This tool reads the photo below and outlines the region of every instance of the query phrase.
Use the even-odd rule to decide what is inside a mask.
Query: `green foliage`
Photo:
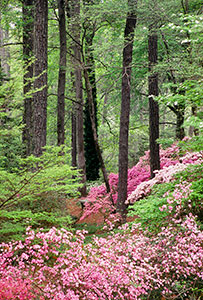
[[[9,235],[12,239],[11,229],[12,227],[14,232],[22,233],[28,225],[32,225],[35,227],[42,227],[61,226],[66,223],[68,224],[70,220],[66,206],[66,199],[77,195],[77,190],[80,185],[79,183],[79,171],[72,168],[66,163],[67,158],[65,154],[67,149],[60,147],[46,147],[46,150],[41,157],[36,158],[32,156],[18,160],[18,168],[13,168],[11,173],[2,167],[0,170],[0,209],[4,209],[1,211],[0,224],[0,229],[2,234]]]
[[[170,190],[171,192],[174,190],[175,186],[174,182],[172,183],[164,183],[160,185],[154,186],[151,193],[148,197],[142,199],[134,203],[132,207],[129,207],[129,211],[128,215],[131,216],[138,216],[138,217],[135,222],[140,222],[143,227],[153,231],[159,231],[162,226],[163,226],[167,216],[167,212],[162,212],[159,210],[159,206],[160,207],[166,203],[166,199],[163,198],[163,196],[166,192]]]
[[[52,212],[52,213],[44,211],[40,212],[33,213],[31,210],[13,211],[0,210],[0,242],[4,242],[10,240],[16,240],[23,239],[23,235],[25,231],[28,226],[32,226],[33,229],[41,228],[45,228],[47,230],[52,227],[67,228],[71,223],[71,218],[69,215],[65,216],[61,216],[57,211],[56,213]]]
[[[201,127],[198,127],[200,131],[200,135],[192,137],[191,139],[184,141],[180,141],[179,144],[180,148],[181,146],[181,150],[183,153],[187,151],[194,151],[192,152],[198,151],[202,151],[203,147],[203,136]],[[192,124],[190,123],[189,123],[190,125]]]
[[[0,170],[0,202],[0,207],[8,207],[16,202],[27,201],[33,201],[40,198],[42,194],[47,193],[57,192],[59,197],[61,197],[68,194],[72,196],[76,195],[76,190],[79,186],[78,182],[79,176],[78,170],[75,170],[65,163],[66,160],[65,151],[63,156],[61,152],[66,150],[59,147],[46,147],[46,150],[41,157],[37,157],[31,156],[23,159],[19,159],[19,168],[13,169],[11,173],[2,168]]]
[[[16,74],[16,77],[8,79],[9,80],[3,81],[0,85],[0,167],[6,168],[6,169],[10,170],[14,167],[17,167],[17,160],[21,153],[22,149],[22,144],[20,138],[21,133],[22,129],[21,120],[22,115],[21,110],[21,106],[22,98],[18,92],[22,87],[19,83],[20,78],[17,74],[19,70],[14,72],[14,77]]]

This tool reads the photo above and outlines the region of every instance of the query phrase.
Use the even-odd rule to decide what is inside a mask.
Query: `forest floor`
[[[99,212],[91,215],[81,220],[79,219],[82,217],[84,210],[83,208],[82,210],[82,204],[81,206],[80,200],[84,200],[86,198],[80,198],[74,199],[68,199],[67,202],[67,206],[69,214],[73,217],[77,218],[76,224],[83,224],[85,223],[91,225],[100,225],[104,224],[104,216],[103,214]],[[127,217],[127,222],[129,222],[133,221],[136,217],[136,216],[132,217]]]
[[[69,214],[73,217],[75,217],[79,219],[76,223],[77,224],[84,224],[82,223],[91,224],[102,225],[104,222],[104,216],[100,213],[93,214],[88,217],[84,218],[86,219],[80,220],[81,216],[82,217],[84,209],[82,209],[82,204],[81,206],[80,200],[84,200],[85,198],[78,198],[76,199],[68,199],[67,202],[67,206]]]

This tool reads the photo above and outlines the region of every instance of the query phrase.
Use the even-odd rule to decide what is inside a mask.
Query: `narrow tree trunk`
[[[150,147],[150,168],[151,178],[155,177],[154,171],[160,169],[159,145],[156,140],[159,138],[159,109],[158,102],[153,99],[154,96],[158,96],[158,74],[157,72],[153,72],[153,67],[157,62],[157,34],[152,32],[150,32],[150,34],[148,38],[148,52],[149,66],[149,70],[151,73],[148,78],[149,101],[149,125]]]
[[[94,106],[92,91],[92,88],[89,79],[88,72],[86,68],[84,68],[84,76],[86,89],[89,107],[90,117],[93,134],[94,138],[95,146],[99,160],[106,188],[108,194],[110,191],[110,187],[108,179],[108,175],[106,170],[102,155],[98,140],[97,132],[96,127],[95,120],[94,115],[95,117]]]
[[[32,83],[33,73],[33,61],[32,63],[33,55],[33,42],[34,36],[33,38],[34,30],[34,0],[24,0],[23,3],[23,48],[24,72],[24,86],[23,90],[24,98],[24,107],[23,120],[24,126],[22,134],[22,141],[24,145],[25,149],[24,151],[24,155],[27,156],[31,155],[32,151],[33,144],[32,140],[33,136],[33,122],[32,118],[33,110],[33,98],[30,94],[33,87]]]
[[[192,115],[196,117],[197,115],[197,106],[194,104],[191,109],[192,113]],[[194,128],[194,134],[195,136],[199,136],[199,129],[195,127]]]
[[[64,126],[65,112],[65,93],[66,71],[66,53],[67,49],[66,42],[66,31],[65,10],[65,4],[64,0],[58,0],[58,4],[59,24],[59,28],[60,50],[59,70],[58,79],[58,92],[57,113],[57,144],[60,145],[64,144],[65,140],[65,130]]]
[[[88,16],[88,13],[91,8],[91,5],[96,1],[92,0],[83,0],[86,16],[83,26],[85,30],[85,57],[86,65],[87,69],[92,92],[94,107],[95,117],[94,115],[96,129],[97,133],[97,94],[96,83],[95,68],[95,64],[93,52],[93,40],[95,33],[95,29],[93,24]],[[97,180],[99,177],[99,172],[100,166],[98,157],[97,152],[95,146],[93,133],[91,123],[89,112],[89,107],[88,100],[87,98],[85,105],[85,109],[84,114],[85,115],[84,122],[84,132],[85,148],[86,170],[87,180]]]
[[[127,196],[127,190],[128,168],[128,140],[129,126],[130,104],[131,71],[132,55],[134,36],[134,32],[136,25],[136,0],[128,0],[128,4],[129,10],[126,21],[124,36],[125,39],[123,53],[123,60],[122,83],[122,96],[121,103],[120,126],[119,149],[119,175],[118,188],[117,211],[121,216],[123,222],[125,222],[126,216],[126,211],[127,207],[125,203]]]
[[[77,131],[76,122],[76,114],[74,106],[72,107],[71,120],[72,128],[71,145],[71,149],[72,163],[72,167],[77,167],[77,146],[76,129]]]
[[[86,170],[85,161],[84,148],[84,144],[83,117],[83,96],[82,77],[82,76],[80,68],[81,67],[77,68],[75,72],[76,84],[76,98],[79,103],[77,106],[77,139],[78,159],[78,168],[83,171],[81,172],[82,176],[82,181],[83,185],[80,189],[81,194],[82,196],[86,196],[87,192],[86,191],[86,184],[85,186],[86,178]],[[80,52],[76,53],[79,54],[79,53]]]
[[[34,94],[33,120],[34,133],[33,131],[34,150],[33,152],[35,156],[40,156],[42,153],[42,149],[46,144],[46,133],[47,111],[47,49],[48,27],[48,0],[35,0],[35,20],[34,43],[35,62],[34,69],[34,73],[35,77],[34,88],[37,90]]]
[[[176,139],[178,140],[182,140],[185,136],[185,131],[183,126],[184,122],[184,115],[185,109],[185,105],[178,105],[177,109],[176,110],[176,114],[177,118],[176,123]]]
[[[72,20],[71,22],[72,26],[72,32],[74,39],[73,51],[74,55],[75,80],[75,84],[76,100],[79,103],[76,105],[77,111],[77,145],[78,163],[78,167],[81,171],[81,182],[83,185],[79,190],[82,196],[86,196],[87,192],[86,191],[86,169],[85,162],[84,145],[84,141],[83,118],[83,88],[82,83],[81,58],[80,35],[80,0],[72,0],[71,5],[70,13]]]

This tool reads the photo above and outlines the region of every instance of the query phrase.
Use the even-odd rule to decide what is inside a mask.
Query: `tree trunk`
[[[78,167],[81,171],[81,183],[83,183],[83,186],[79,188],[82,197],[87,195],[86,186],[86,169],[85,162],[84,145],[84,141],[83,118],[83,88],[82,84],[81,57],[80,34],[81,29],[80,26],[80,0],[72,0],[70,12],[72,20],[71,22],[72,26],[72,32],[74,39],[74,43],[73,47],[74,57],[75,79],[75,83],[76,101],[79,103],[76,105],[77,111],[77,145],[78,163]]]
[[[95,29],[93,24],[88,16],[88,13],[91,8],[92,7],[88,5],[94,4],[94,0],[83,0],[84,5],[86,14],[86,17],[83,26],[85,30],[85,60],[87,69],[92,92],[94,108],[95,116],[94,115],[96,130],[98,133],[97,128],[98,124],[97,119],[97,94],[96,83],[95,68],[95,64],[93,52],[93,40],[95,33]],[[85,104],[85,108],[84,115],[85,115],[84,122],[84,132],[85,148],[86,170],[87,180],[97,180],[99,177],[99,173],[100,165],[97,153],[95,146],[94,137],[91,124],[89,109],[88,98]]]
[[[71,122],[72,129],[71,144],[71,149],[72,163],[72,167],[76,168],[77,166],[77,142],[76,129],[77,131],[76,122],[76,114],[75,110],[74,105],[72,105]]]
[[[66,71],[66,53],[67,49],[66,42],[66,31],[65,10],[65,4],[64,0],[58,0],[58,6],[59,24],[59,28],[60,50],[59,70],[58,79],[58,92],[57,113],[57,142],[58,146],[64,144],[65,140],[65,130],[64,126],[65,112],[65,93]]]
[[[185,131],[183,126],[184,122],[185,105],[179,105],[181,104],[177,105],[176,112],[177,119],[176,122],[176,139],[178,140],[182,140],[185,136]]]
[[[91,124],[94,138],[95,146],[99,160],[106,188],[107,193],[110,193],[110,187],[108,179],[108,175],[106,170],[102,155],[98,140],[97,132],[96,127],[95,120],[94,116],[95,116],[93,99],[92,90],[92,88],[89,79],[88,72],[86,68],[84,68],[84,76],[86,89],[88,102],[89,106],[89,109]]]
[[[34,94],[33,120],[34,133],[33,131],[34,150],[33,152],[35,156],[39,156],[42,154],[43,148],[46,144],[46,133],[47,111],[47,55],[48,21],[48,0],[35,0],[35,19],[34,42],[34,50],[35,56],[34,73],[35,77],[34,88],[36,90]]]
[[[124,42],[123,57],[122,85],[121,113],[120,118],[120,125],[119,148],[119,174],[118,187],[117,212],[120,213],[123,222],[125,222],[127,209],[125,202],[127,198],[127,190],[128,168],[128,142],[129,124],[130,106],[131,68],[132,59],[132,55],[134,36],[134,32],[136,25],[136,1],[132,0],[128,0],[128,4],[129,10],[126,21],[124,36],[125,40]]]
[[[155,177],[154,171],[160,169],[159,145],[156,140],[159,138],[159,109],[158,102],[153,99],[154,96],[158,96],[158,74],[157,72],[153,73],[153,67],[157,62],[157,34],[152,32],[150,32],[150,34],[148,38],[148,52],[149,66],[149,70],[150,74],[148,78],[149,101],[149,120],[150,152],[150,168],[151,178]]]
[[[34,7],[33,9],[34,1],[32,0],[24,0],[22,9],[23,13],[23,49],[24,71],[24,86],[23,90],[24,98],[24,107],[23,120],[24,126],[22,134],[22,141],[24,145],[25,149],[24,151],[24,155],[27,156],[31,155],[33,148],[33,140],[32,142],[33,134],[33,122],[32,118],[33,112],[33,97],[30,93],[33,87],[31,79],[33,78],[33,61],[32,63],[33,56],[34,22]]]

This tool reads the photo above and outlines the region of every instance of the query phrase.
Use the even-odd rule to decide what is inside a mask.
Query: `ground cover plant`
[[[174,218],[169,225],[163,228],[158,235],[149,235],[136,224],[130,227],[125,225],[116,233],[106,238],[99,238],[95,237],[91,244],[84,244],[85,232],[79,231],[74,235],[64,230],[53,228],[47,233],[40,232],[36,233],[29,228],[25,241],[1,245],[0,273],[1,277],[0,282],[1,286],[0,299],[91,299],[160,299],[162,295],[168,299],[173,299],[180,296],[184,298],[188,295],[199,295],[203,277],[202,268],[203,254],[202,243],[203,235],[196,224],[194,216],[190,215],[183,220]]]

